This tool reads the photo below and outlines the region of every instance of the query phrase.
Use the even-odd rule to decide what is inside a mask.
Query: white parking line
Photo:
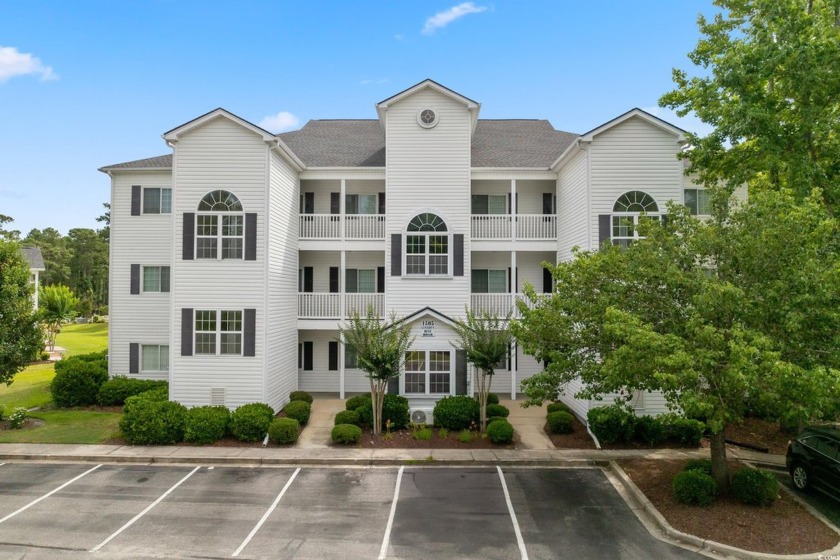
[[[0,524],[15,516],[51,496],[69,485],[102,466],[103,465],[99,464],[72,479],[39,498],[20,508],[14,512],[0,519]]]
[[[248,544],[278,505],[280,501],[302,468],[298,467],[284,486],[272,504],[242,543],[231,556],[236,558]]]
[[[387,555],[387,551],[390,540],[390,535],[392,528],[399,496],[402,474],[403,476],[404,466],[401,466],[398,472],[393,499],[388,521],[386,527],[385,533],[378,558],[378,560],[384,560]]]
[[[501,468],[497,465],[497,470],[500,478],[505,498],[516,536],[521,557],[522,560],[528,560],[528,556],[525,545],[512,503],[503,473]]]
[[[128,528],[157,505],[179,486],[194,474],[194,473],[202,467],[197,466],[189,473],[169,489],[156,500],[124,525],[102,542],[90,550],[90,552],[96,552],[106,545]]]

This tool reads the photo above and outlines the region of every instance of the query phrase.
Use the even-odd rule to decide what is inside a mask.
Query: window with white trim
[[[141,372],[165,372],[169,371],[169,345],[141,345]]]
[[[142,208],[143,214],[162,214],[171,213],[172,192],[171,188],[143,188],[143,199]]]
[[[695,215],[707,215],[711,214],[711,203],[708,192],[704,189],[684,189],[684,201],[689,210],[690,214]]]
[[[243,314],[242,310],[195,310],[195,354],[202,355],[242,355]]]
[[[378,198],[376,194],[347,194],[345,197],[345,213],[349,215],[369,215],[378,213]]]
[[[475,215],[502,215],[507,214],[507,195],[479,195],[471,195],[471,213]]]
[[[405,394],[426,394],[433,395],[450,393],[451,367],[451,352],[446,350],[433,350],[421,351],[416,350],[407,352],[405,356]]]
[[[166,266],[143,266],[143,292],[150,293],[157,293],[170,292],[170,267]]]
[[[507,293],[507,270],[472,269],[471,274],[471,293]]]
[[[345,274],[345,289],[346,293],[376,293],[376,269],[346,269]]]
[[[439,216],[431,213],[424,213],[416,216],[411,220],[407,228],[405,253],[406,263],[406,274],[418,276],[449,275],[449,248],[450,244],[447,226]]]
[[[618,198],[613,209],[611,226],[611,236],[613,244],[624,247],[641,238],[638,232],[638,225],[640,216],[644,215],[648,218],[654,220],[660,220],[658,205],[650,195],[641,191],[629,191]]]
[[[242,259],[244,244],[244,215],[242,206],[237,197],[228,191],[218,190],[209,193],[203,197],[198,207],[199,212],[196,216],[196,259]]]

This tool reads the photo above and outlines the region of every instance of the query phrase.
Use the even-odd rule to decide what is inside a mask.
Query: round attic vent
[[[427,108],[420,111],[417,116],[418,124],[425,128],[432,128],[437,124],[439,119],[437,113],[433,109]]]

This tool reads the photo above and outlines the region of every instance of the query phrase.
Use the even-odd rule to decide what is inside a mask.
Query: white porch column
[[[514,249],[511,253],[510,306],[511,311],[510,318],[514,317],[516,312],[515,302],[518,289],[517,286],[518,279],[517,268],[517,253]],[[510,360],[511,366],[511,400],[515,399],[516,393],[516,375],[517,371],[516,356],[513,351],[514,345],[511,348],[511,356]]]
[[[339,281],[340,319],[343,323],[346,313],[345,279],[346,259],[346,251],[342,250],[340,252]],[[342,340],[339,344],[339,363],[340,385],[340,398],[345,399],[345,360],[344,345]],[[344,196],[342,195],[342,221],[343,219],[343,202]],[[342,180],[342,193],[344,190],[344,180]]]
[[[345,399],[345,349],[343,341],[340,340],[338,350],[338,360],[339,372],[340,380],[339,395],[341,399]]]
[[[340,224],[340,237],[343,242],[346,237],[346,220],[345,216],[346,208],[346,180],[341,178],[340,183],[340,210],[339,214]]]
[[[510,188],[511,198],[510,202],[511,224],[511,240],[516,242],[517,236],[518,205],[517,202],[516,179],[512,179]]]

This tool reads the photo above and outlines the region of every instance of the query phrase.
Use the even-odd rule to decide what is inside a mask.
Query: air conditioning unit
[[[429,426],[433,425],[433,414],[431,409],[414,409],[411,413],[411,422],[418,424],[425,424]]]

